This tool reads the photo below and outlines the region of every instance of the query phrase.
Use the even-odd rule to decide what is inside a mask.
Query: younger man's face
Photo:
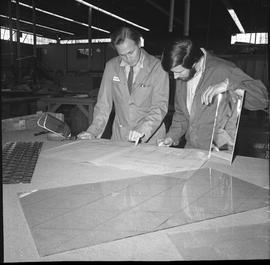
[[[196,72],[195,67],[193,67],[190,69],[188,69],[180,65],[174,67],[170,70],[173,72],[174,78],[175,79],[177,80],[178,79],[186,82],[193,78]]]

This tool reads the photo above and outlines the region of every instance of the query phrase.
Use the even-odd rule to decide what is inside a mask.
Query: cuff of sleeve
[[[172,145],[175,146],[179,144],[179,139],[177,139],[173,137],[172,136],[167,134],[166,137],[167,138],[171,138],[173,142]]]
[[[230,82],[228,78],[226,78],[225,82],[227,82],[227,89],[225,90],[229,91],[233,91],[237,89],[238,87],[239,89],[240,84],[238,83],[232,83],[231,80]]]
[[[96,138],[97,137],[95,133],[92,133],[94,132],[90,129],[88,129],[85,131],[91,134]]]

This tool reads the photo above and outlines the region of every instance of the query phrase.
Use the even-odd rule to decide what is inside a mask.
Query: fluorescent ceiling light
[[[57,14],[44,10],[37,8],[34,9],[36,10],[43,13],[60,18],[61,19],[67,20],[67,21],[71,22],[88,27],[88,24],[77,21],[63,16],[61,16]],[[99,31],[107,33],[111,33],[109,31],[93,26],[90,27],[92,28]],[[21,2],[19,2],[19,5],[32,9],[33,9],[33,7],[29,5],[25,4]],[[14,0],[11,1],[16,4],[16,1]]]
[[[150,31],[149,29],[141,26],[128,20],[118,16],[112,13],[100,8],[89,3],[82,0],[74,0],[82,4],[92,8],[96,10],[106,14],[120,20],[125,22],[134,26],[142,29],[146,31]]]
[[[241,24],[241,23],[238,18],[234,10],[235,9],[227,9],[228,11],[235,23],[241,33],[245,33],[245,31]]]
[[[54,31],[63,33],[71,35],[75,35],[75,34],[70,32],[64,31],[57,29],[41,25],[40,24],[36,24],[37,27],[40,27],[48,29]],[[33,25],[34,23],[28,21],[22,20],[20,19],[19,21],[26,24],[30,24]],[[9,19],[9,17],[4,15],[1,15],[0,13],[0,17],[3,17]],[[17,20],[17,19],[12,17],[12,20]]]

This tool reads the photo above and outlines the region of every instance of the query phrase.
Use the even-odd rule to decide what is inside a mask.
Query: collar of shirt
[[[196,72],[194,76],[198,75],[199,74],[204,72],[205,68],[206,54],[206,50],[203,48],[201,48],[201,50],[203,53],[204,54],[199,61],[196,66]]]
[[[196,72],[192,79],[190,79],[187,83],[187,108],[190,114],[190,112],[192,104],[195,94],[196,89],[203,72],[204,72],[205,68],[205,64],[206,52],[202,47],[201,49],[204,54],[196,66]]]
[[[134,73],[133,80],[134,81],[140,69],[143,68],[143,62],[145,57],[142,49],[140,49],[140,57],[137,63],[133,68]],[[123,60],[121,60],[120,65],[120,66],[125,68],[125,73],[127,78],[128,76],[128,75],[130,68],[129,64],[128,64]]]

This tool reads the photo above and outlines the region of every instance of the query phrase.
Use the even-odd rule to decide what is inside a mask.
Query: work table
[[[80,147],[80,140],[74,141],[48,141],[46,134],[34,136],[34,133],[41,130],[27,130],[7,132],[2,135],[2,145],[10,141],[43,141],[43,146],[30,184],[3,184],[3,211],[4,243],[4,262],[44,261],[85,260],[181,260],[185,258],[170,239],[170,235],[175,235],[182,233],[201,231],[208,229],[224,229],[232,226],[243,227],[268,223],[268,208],[264,207],[229,215],[173,227],[166,229],[95,245],[72,250],[42,257],[38,253],[18,198],[18,193],[36,190],[65,187],[83,184],[147,176],[151,175],[149,171],[130,167],[113,166],[114,161],[107,155],[108,164],[98,160],[98,152],[94,152],[97,158],[89,159],[91,163],[84,163],[77,157],[70,154],[61,150],[71,150],[75,154],[77,150],[87,150]],[[236,156],[231,166],[220,163],[217,158],[198,165],[203,168],[215,169],[247,182],[269,190],[269,165],[268,160],[264,159]],[[94,146],[98,148],[99,144],[111,146],[110,140],[100,139]],[[181,150],[170,148],[170,156],[177,155]],[[117,154],[122,159],[126,159],[125,152]],[[125,148],[126,144],[119,144],[121,150]],[[156,161],[156,165],[160,165],[161,161]],[[141,147],[142,154],[145,149]],[[147,146],[146,150],[151,150]]]

